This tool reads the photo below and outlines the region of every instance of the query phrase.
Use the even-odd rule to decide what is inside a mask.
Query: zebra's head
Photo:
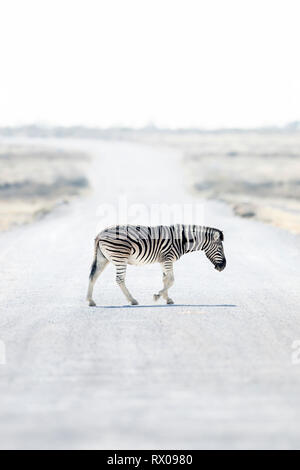
[[[223,232],[217,229],[213,229],[209,235],[208,239],[203,248],[207,257],[212,263],[214,265],[215,269],[221,272],[226,266],[226,260],[223,248],[223,243],[222,243],[224,239]]]

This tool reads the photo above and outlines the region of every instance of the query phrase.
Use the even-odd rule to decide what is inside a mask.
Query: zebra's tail
[[[94,245],[94,258],[92,264],[89,278],[92,280],[95,274],[97,267],[97,260],[98,250],[100,250],[99,243],[99,239],[100,238],[96,237]]]

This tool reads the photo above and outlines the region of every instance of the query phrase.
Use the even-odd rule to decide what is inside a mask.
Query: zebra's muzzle
[[[226,266],[226,260],[225,258],[222,262],[216,265],[215,264],[215,269],[219,271],[220,272],[224,270]]]

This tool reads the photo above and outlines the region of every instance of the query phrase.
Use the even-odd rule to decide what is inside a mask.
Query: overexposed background
[[[299,119],[300,91],[300,75],[299,54],[300,32],[299,26],[300,6],[298,0],[209,0],[26,0],[3,0],[0,7],[0,125],[17,125],[30,123],[71,125],[78,124],[98,126],[143,126],[151,123],[165,127],[251,127],[267,125],[279,125]]]

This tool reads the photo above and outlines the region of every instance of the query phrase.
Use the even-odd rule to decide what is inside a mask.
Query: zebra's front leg
[[[133,298],[125,284],[125,280],[127,264],[126,263],[119,265],[119,263],[116,267],[116,281],[119,286],[127,299],[131,304],[132,305],[138,305],[138,301]]]
[[[154,300],[157,301],[161,296],[165,299],[167,304],[174,304],[173,300],[168,296],[168,289],[173,285],[174,281],[173,267],[173,263],[169,262],[164,262],[166,263],[162,263],[163,273],[163,279],[164,289],[160,290],[158,294],[154,294]]]

